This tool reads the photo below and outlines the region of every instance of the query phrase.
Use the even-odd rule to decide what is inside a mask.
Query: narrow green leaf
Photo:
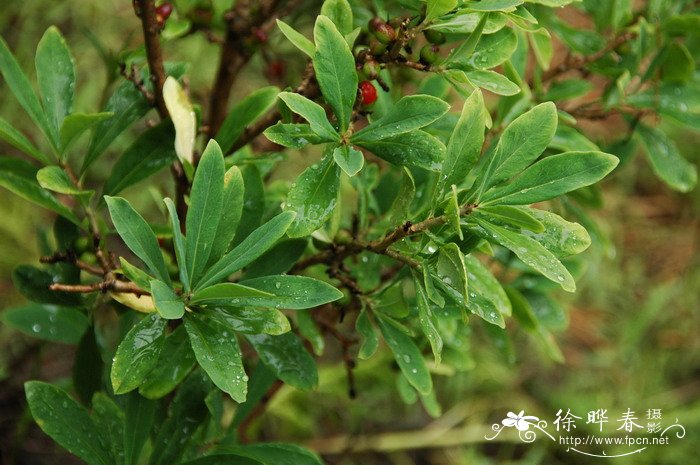
[[[449,105],[441,99],[427,95],[414,95],[401,98],[384,116],[352,135],[351,141],[359,145],[392,137],[424,127],[442,117],[449,109]]]
[[[136,392],[132,392],[127,396],[125,410],[125,424],[123,441],[124,445],[124,465],[135,465],[139,463],[139,456],[148,437],[154,422],[157,403],[143,397]]]
[[[416,298],[418,310],[418,322],[423,332],[430,344],[435,360],[435,364],[439,365],[441,361],[441,356],[443,345],[443,340],[437,328],[437,322],[434,314],[431,308],[431,302],[429,301],[424,287],[422,281],[415,271],[413,271],[414,285],[416,293]]]
[[[191,288],[189,277],[186,264],[186,251],[184,239],[181,230],[180,220],[175,206],[173,202],[170,198],[165,198],[164,202],[169,213],[173,238],[173,244],[175,251],[180,280],[183,285],[185,292],[189,292]]]
[[[312,390],[318,385],[318,375],[315,362],[311,355],[306,351],[298,337],[291,332],[275,336],[264,334],[246,335],[247,339],[255,349],[263,363],[274,372],[277,377],[285,383],[302,390]]]
[[[240,170],[237,166],[232,166],[226,173],[224,177],[223,210],[218,226],[211,252],[209,262],[210,264],[215,262],[227,252],[240,222],[243,210],[244,202],[244,184],[242,174]]]
[[[56,139],[52,138],[52,132],[48,120],[34,91],[28,79],[24,73],[2,37],[0,37],[0,71],[9,89],[33,121],[42,131],[51,142],[56,146]]]
[[[542,231],[535,231],[531,229],[522,229],[521,233],[534,239],[559,258],[578,254],[587,249],[591,243],[591,239],[585,228],[579,224],[567,221],[563,218],[553,213],[543,210],[526,207],[518,207],[518,209],[537,219],[543,226]]]
[[[511,57],[517,46],[518,39],[512,28],[504,28],[494,34],[482,35],[473,53],[466,63],[474,68],[484,70],[493,68],[502,64]]]
[[[554,255],[532,238],[523,235],[489,223],[482,220],[476,219],[477,223],[487,233],[483,236],[500,244],[515,253],[524,263],[554,282],[559,284],[563,289],[569,292],[574,292],[576,287],[574,279],[569,272]]]
[[[72,142],[80,136],[84,132],[101,122],[111,118],[115,115],[110,112],[103,112],[99,113],[73,113],[66,116],[60,127],[60,144],[61,152],[65,152]]]
[[[231,110],[223,122],[215,137],[220,146],[223,153],[228,153],[239,138],[243,133],[246,127],[255,121],[269,110],[274,104],[281,89],[274,86],[269,86],[256,90],[248,95]]]
[[[509,96],[517,94],[521,91],[520,87],[515,83],[511,81],[506,77],[496,72],[488,70],[472,70],[470,71],[466,71],[466,76],[473,85],[487,90],[498,95]]]
[[[310,58],[313,58],[316,51],[316,48],[313,42],[294,29],[282,20],[278,19],[276,21],[278,26],[281,31],[290,42]]]
[[[51,305],[43,305],[31,303],[26,305],[3,310],[1,314],[2,320],[7,326],[20,331],[30,336],[41,339],[70,344],[77,344],[88,327],[89,323],[85,314],[76,309]]]
[[[11,125],[4,119],[0,117],[0,138],[11,145],[37,160],[45,164],[50,164],[51,162],[47,156],[37,149],[29,139]]]
[[[424,23],[429,23],[433,20],[442,16],[448,13],[454,9],[457,5],[457,0],[427,0],[426,13]]]
[[[543,70],[549,70],[554,51],[550,32],[544,28],[537,29],[539,30],[534,31],[529,34],[530,42],[536,61]]]
[[[492,223],[509,226],[514,228],[532,231],[535,233],[541,233],[545,231],[545,226],[535,217],[529,212],[533,209],[527,209],[504,205],[497,206],[486,206],[477,208],[471,214],[479,216]]]
[[[282,146],[292,148],[302,148],[309,144],[315,145],[324,142],[324,139],[316,134],[308,124],[294,124],[278,123],[265,130],[263,134],[271,141]]]
[[[82,297],[74,293],[55,291],[49,289],[50,285],[57,282],[66,283],[76,283],[79,277],[76,268],[66,264],[57,264],[50,267],[38,268],[28,265],[20,265],[15,268],[12,273],[12,280],[15,287],[22,295],[34,302],[64,306],[69,307],[81,307],[83,303]]]
[[[208,374],[216,386],[230,395],[237,402],[242,403],[246,398],[248,377],[245,373],[242,362],[240,348],[234,332],[222,317],[217,313],[209,311],[200,311],[186,314],[184,321],[191,345],[199,364]]]
[[[232,453],[238,454],[242,456],[257,460],[265,464],[284,465],[323,465],[323,463],[317,455],[310,451],[294,444],[284,443],[259,443],[250,445],[228,445],[220,447],[221,452]],[[243,463],[240,465],[249,465]]]
[[[163,319],[179,319],[183,317],[185,310],[184,301],[166,284],[158,280],[151,280],[150,285],[151,292],[157,312]]]
[[[281,92],[278,97],[294,112],[298,114],[309,122],[311,130],[324,141],[339,141],[340,137],[327,118],[323,107],[307,98],[299,94],[288,92]]]
[[[297,179],[289,191],[285,209],[295,213],[295,218],[288,231],[289,237],[300,237],[308,235],[320,228],[333,212],[336,206],[339,186],[339,168],[333,160],[332,156],[326,155],[322,161],[307,168]]]
[[[157,278],[170,285],[170,277],[155,235],[153,231],[145,220],[133,208],[124,198],[104,196],[114,225],[121,237],[132,252],[146,264],[149,269]]]
[[[601,152],[592,151],[590,152],[568,152],[544,158],[527,169],[509,184],[489,190],[482,198],[482,204],[526,205],[550,199],[582,187],[590,185],[600,180],[613,170],[620,160],[616,156]]]
[[[245,279],[282,274],[287,273],[302,256],[308,244],[307,239],[290,239],[281,241],[271,248],[248,266],[244,275]]]
[[[477,258],[470,254],[463,257],[465,264],[470,287],[477,293],[494,304],[495,308],[504,316],[510,316],[512,311],[510,301],[499,281],[493,275],[486,266],[483,265]]]
[[[404,166],[401,171],[402,175],[401,182],[398,191],[390,209],[388,211],[389,216],[388,221],[391,226],[398,226],[405,223],[410,217],[410,208],[416,193],[416,188],[414,179],[409,169]]]
[[[260,226],[266,206],[265,195],[266,190],[262,172],[255,164],[247,164],[240,167],[244,186],[243,201],[243,207],[240,220],[230,247],[236,246],[251,234],[254,230]]]
[[[644,144],[649,161],[655,174],[668,185],[675,190],[682,192],[688,192],[692,190],[697,183],[697,168],[691,163],[682,157],[675,143],[664,133],[658,129],[642,124],[638,124],[635,131]]]
[[[547,102],[539,105],[515,119],[504,131],[494,149],[489,151],[483,158],[477,169],[478,176],[473,188],[478,192],[478,198],[488,188],[510,178],[519,173],[539,157],[553,138],[557,125],[557,117],[555,104]]]
[[[143,396],[150,399],[158,399],[170,393],[178,386],[191,370],[195,364],[196,360],[191,348],[184,325],[180,325],[170,334],[166,338],[156,367],[148,373],[145,380],[139,388],[139,393]]]
[[[350,33],[353,29],[353,13],[348,0],[325,0],[322,5],[320,14],[329,18],[334,23],[341,34],[346,35]]]
[[[148,374],[156,365],[164,343],[164,332],[167,320],[160,318],[157,314],[153,313],[146,316],[130,330],[121,342],[116,352],[111,371],[111,380],[115,394],[122,394],[130,391],[140,386]]]
[[[106,104],[104,112],[114,113],[114,117],[98,123],[93,134],[88,151],[84,159],[80,174],[82,175],[90,166],[125,129],[148,112],[151,108],[150,104],[141,92],[129,81],[125,81],[118,86]]]
[[[102,432],[84,408],[79,405],[61,389],[50,384],[37,381],[30,381],[25,384],[25,391],[29,407],[32,415],[39,426],[43,431],[68,451],[91,465],[112,465],[113,461]]]
[[[124,450],[124,441],[125,415],[121,408],[108,395],[103,392],[95,392],[91,402],[92,410],[91,416],[99,431],[101,431],[107,440],[112,457],[115,464],[119,465],[123,464]]]
[[[361,170],[364,164],[364,156],[361,152],[347,145],[340,145],[333,150],[333,158],[338,166],[349,176],[354,176]]]
[[[45,189],[62,194],[78,196],[90,196],[95,192],[90,190],[84,191],[78,188],[69,177],[67,173],[64,170],[57,166],[48,166],[39,170],[36,175],[38,183]]]
[[[37,170],[34,166],[23,160],[7,157],[0,157],[0,186],[4,187],[19,196],[42,207],[46,208],[55,212],[69,220],[80,227],[81,222],[70,209],[57,200],[54,196],[40,186],[36,178]]]
[[[220,312],[221,316],[234,331],[243,333],[256,334],[264,333],[265,334],[276,335],[283,334],[291,330],[291,326],[286,316],[278,310],[267,308],[235,307],[215,307],[214,311]]]
[[[458,201],[456,185],[453,185],[447,200],[447,204],[445,208],[444,213],[447,219],[447,223],[457,234],[460,241],[464,239],[460,225],[460,207]]]
[[[437,192],[440,193],[453,184],[460,185],[468,173],[478,160],[484,140],[484,134],[486,118],[482,93],[479,89],[475,89],[465,102],[459,120],[450,136],[440,178],[438,182]]]
[[[373,356],[379,345],[379,339],[375,329],[370,320],[367,311],[363,309],[357,317],[355,328],[361,338],[361,344],[358,353],[358,357],[363,360],[366,360]]]
[[[196,289],[202,289],[225,278],[253,261],[266,251],[285,234],[294,219],[295,215],[293,212],[283,212],[272,219],[254,231],[236,247],[224,256],[210,268],[202,278]]]
[[[391,137],[377,141],[357,143],[360,146],[370,151],[379,157],[397,166],[412,166],[425,169],[432,171],[440,171],[442,167],[445,151],[445,146],[435,137],[421,130],[415,130],[395,137]]]
[[[191,304],[200,304],[205,303],[210,304],[217,303],[223,306],[238,306],[255,305],[255,298],[275,297],[273,294],[248,287],[239,283],[218,283],[200,290],[194,293],[190,300]]]
[[[126,277],[140,288],[146,291],[150,290],[150,281],[153,278],[144,271],[128,262],[124,257],[119,257],[121,268],[120,270]]]
[[[309,277],[292,275],[280,275],[248,279],[240,282],[240,284],[275,295],[271,298],[261,297],[260,302],[254,305],[291,309],[302,309],[314,307],[343,298],[343,293],[330,284]]]
[[[459,301],[463,301],[466,304],[469,300],[467,271],[463,255],[456,243],[447,243],[439,249],[435,270],[440,284],[453,290],[452,295],[460,295]]]
[[[300,311],[295,314],[296,324],[300,337],[304,338],[311,344],[314,355],[320,356],[323,355],[325,344],[325,338],[315,320],[311,311]]]
[[[64,39],[56,27],[52,26],[47,29],[37,47],[35,59],[37,78],[43,101],[43,106],[49,125],[54,146],[59,146],[59,131],[62,126],[64,118],[71,112],[75,93],[75,65],[67,45]]]
[[[176,154],[172,142],[174,135],[172,124],[168,122],[164,122],[147,130],[137,137],[135,141],[123,152],[112,169],[109,177],[105,183],[103,190],[103,195],[115,195],[127,188],[149,177],[164,168],[171,165],[176,159]]]
[[[433,388],[431,377],[422,355],[415,343],[403,330],[399,328],[397,323],[387,317],[379,317],[378,321],[380,329],[385,340],[394,355],[396,361],[403,374],[409,382],[419,393],[428,394]]]
[[[212,140],[207,146],[198,165],[193,182],[190,197],[190,204],[186,221],[186,253],[185,258],[192,287],[195,287],[209,260],[223,210],[224,183],[225,169],[223,155],[217,143]]]
[[[441,27],[434,27],[428,29],[435,29],[444,32],[461,32],[460,19],[467,19],[466,23],[468,24],[470,18],[475,20],[473,26],[464,32],[470,32],[469,37],[459,46],[453,50],[445,61],[446,66],[452,63],[458,64],[467,60],[473,53],[491,16],[488,12],[481,15],[477,14],[467,15],[458,15],[453,18],[453,27],[449,21]]]
[[[358,79],[355,69],[355,60],[345,39],[328,17],[319,14],[316,20],[314,31],[314,39],[316,46],[316,51],[313,58],[313,64],[319,86],[324,97],[333,110],[338,120],[340,131],[344,132],[348,127],[352,110],[357,94]]]

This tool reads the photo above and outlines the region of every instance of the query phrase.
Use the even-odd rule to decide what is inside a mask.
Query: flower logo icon
[[[512,412],[507,412],[507,418],[502,420],[502,424],[507,427],[514,427],[520,431],[527,431],[532,423],[535,423],[539,421],[539,418],[534,416],[524,416],[524,410],[521,410],[517,415]]]

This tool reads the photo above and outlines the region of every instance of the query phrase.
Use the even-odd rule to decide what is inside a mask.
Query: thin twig
[[[141,289],[133,283],[111,279],[92,284],[69,284],[55,283],[50,285],[49,289],[53,291],[76,293],[88,293],[113,291],[120,293],[130,293],[138,295],[149,295],[149,293]]]
[[[166,120],[168,113],[163,96],[162,90],[166,78],[159,35],[160,31],[160,26],[157,20],[155,0],[139,0],[140,14],[150,77],[154,87],[153,93],[157,110],[161,118]]]

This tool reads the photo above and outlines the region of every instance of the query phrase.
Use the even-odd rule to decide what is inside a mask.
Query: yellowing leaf
[[[186,160],[191,164],[193,155],[193,150],[196,133],[196,117],[192,106],[186,94],[176,79],[170,76],[166,80],[163,87],[163,96],[167,109],[170,114],[176,133],[175,144],[175,148],[178,158],[183,161]]]

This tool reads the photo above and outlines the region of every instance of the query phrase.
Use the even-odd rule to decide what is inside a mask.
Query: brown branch
[[[108,291],[112,291],[120,293],[130,293],[138,295],[150,295],[149,293],[141,289],[133,283],[129,282],[121,281],[115,279],[111,279],[92,284],[70,284],[54,283],[49,286],[50,290],[55,291],[77,293],[89,293],[100,292],[104,293]]]
[[[157,21],[155,0],[138,0],[146,53],[150,74],[150,78],[154,87],[153,93],[156,107],[161,119],[167,119],[168,113],[163,96],[162,90],[166,78],[159,36],[160,32],[160,26]]]
[[[96,276],[103,276],[104,272],[102,268],[95,267],[77,258],[73,251],[69,251],[68,253],[57,252],[49,256],[43,256],[40,258],[40,262],[46,264],[52,264],[61,262],[70,263],[87,272]]]

